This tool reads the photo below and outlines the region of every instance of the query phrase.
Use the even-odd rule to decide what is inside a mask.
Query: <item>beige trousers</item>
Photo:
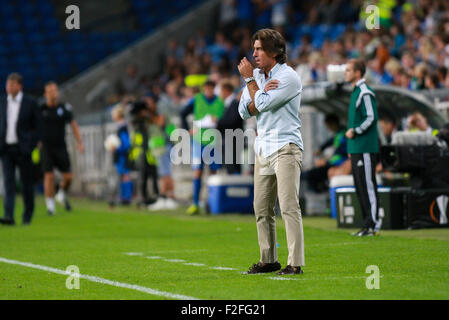
[[[275,214],[274,209],[277,195],[279,200],[280,210],[285,224],[288,248],[288,259],[287,264],[293,266],[305,266],[303,230],[301,211],[299,204],[299,192],[300,174],[302,163],[302,150],[295,144],[289,143],[273,154],[266,158],[256,155],[255,169],[254,174],[254,207],[257,224],[258,238],[260,250],[260,261],[264,263],[272,263],[277,261],[277,248]]]

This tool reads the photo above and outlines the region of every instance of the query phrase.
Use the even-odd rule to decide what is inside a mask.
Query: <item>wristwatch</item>
[[[247,84],[251,82],[251,81],[255,81],[255,78],[253,77],[247,77],[249,78],[244,78],[244,79],[246,83]]]

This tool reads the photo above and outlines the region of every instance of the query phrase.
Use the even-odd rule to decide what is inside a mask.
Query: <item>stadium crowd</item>
[[[156,76],[142,75],[135,65],[129,65],[117,85],[116,94],[110,98],[112,102],[135,100],[149,95],[156,100],[158,113],[162,114],[172,122],[180,126],[186,121],[180,115],[208,79],[216,84],[214,91],[216,96],[220,96],[221,83],[225,82],[238,94],[243,84],[237,68],[239,61],[244,57],[252,60],[252,49],[251,36],[255,30],[266,27],[278,30],[287,40],[288,63],[298,72],[304,85],[327,80],[326,68],[330,64],[343,64],[351,58],[363,58],[367,63],[366,80],[371,84],[393,85],[413,90],[449,88],[449,2],[442,0],[387,0],[359,1],[339,0],[333,1],[321,0],[316,4],[285,0],[225,0],[221,4],[217,30],[211,37],[203,29],[182,43],[170,39],[160,60],[162,68]],[[367,19],[366,7],[371,4],[376,5],[379,10],[379,26],[367,30],[365,23]],[[253,122],[248,121],[246,127],[256,126]]]
[[[411,90],[430,89],[449,87],[449,78],[446,71],[449,66],[449,2],[442,0],[427,0],[405,1],[396,0],[356,1],[339,0],[333,1],[321,0],[319,5],[298,4],[297,1],[279,0],[227,0],[222,3],[218,30],[212,37],[201,31],[187,40],[183,45],[171,39],[161,59],[163,68],[155,78],[142,74],[133,66],[129,66],[118,88],[116,99],[128,94],[142,95],[148,92],[161,96],[163,103],[178,111],[192,97],[196,89],[195,75],[206,75],[218,84],[223,78],[230,78],[237,92],[241,85],[237,69],[238,62],[245,56],[250,60],[252,55],[251,36],[254,30],[263,27],[271,27],[281,32],[287,40],[288,62],[300,74],[303,84],[326,80],[326,67],[330,64],[341,64],[351,58],[364,58],[368,65],[366,79],[373,84],[388,84],[407,88]],[[369,30],[365,27],[365,9],[368,4],[377,4],[380,8],[380,27]],[[338,28],[344,26],[337,38],[331,35],[329,29]],[[325,33],[316,33],[319,28],[326,29]]]

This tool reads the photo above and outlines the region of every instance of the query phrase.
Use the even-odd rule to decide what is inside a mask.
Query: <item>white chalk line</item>
[[[167,298],[183,300],[200,300],[194,297],[183,295],[166,292],[138,285],[130,284],[106,279],[94,276],[89,275],[79,274],[79,278],[94,282],[112,286],[124,288],[133,290],[145,293],[152,295],[159,296]],[[8,259],[0,257],[0,262],[14,265],[18,265],[26,267],[68,276],[73,276],[73,273],[68,272],[64,270],[54,268],[31,263]]]
[[[180,259],[163,259],[164,261],[169,262],[177,263],[186,262],[186,260]]]
[[[236,270],[235,268],[223,267],[217,266],[219,267],[210,267],[210,269],[219,270]]]
[[[144,254],[141,252],[126,252],[125,254],[129,256],[141,256]]]
[[[193,266],[206,266],[205,264],[201,263],[189,262],[185,262],[187,263],[183,263],[184,265]]]
[[[205,264],[202,263],[190,262],[183,259],[171,259],[165,258],[161,256],[145,256],[146,259],[154,260],[158,260],[158,259],[162,260],[166,262],[175,263],[181,263],[188,266],[205,267],[206,267],[213,270],[218,270],[227,271],[238,270],[234,268],[217,266],[215,267],[209,267]],[[131,256],[143,256],[143,253],[126,252],[125,254]]]

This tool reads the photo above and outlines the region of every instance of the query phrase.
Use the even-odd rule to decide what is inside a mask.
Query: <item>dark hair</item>
[[[425,77],[428,77],[433,86],[435,86],[435,88],[439,88],[440,84],[439,83],[439,78],[437,73],[435,72],[429,74]]]
[[[335,124],[337,126],[341,125],[340,124],[340,120],[338,116],[334,113],[330,113],[332,114],[327,114],[325,117],[325,123],[328,124]]]
[[[361,75],[361,77],[363,77],[366,71],[366,65],[364,61],[365,60],[359,59],[352,59],[347,62],[350,63],[353,65],[354,71],[354,72],[359,71],[360,71]]]
[[[222,88],[227,90],[231,92],[235,91],[234,90],[234,87],[232,83],[228,80],[224,80],[221,84],[221,86]]]
[[[255,41],[259,40],[264,51],[275,56],[276,61],[281,64],[285,63],[287,61],[286,50],[286,44],[285,40],[281,34],[277,31],[272,29],[261,29],[256,32],[252,37],[252,45],[254,46]]]
[[[215,85],[216,85],[214,81],[211,80],[207,80],[204,84],[203,86],[210,86],[215,87]]]
[[[389,122],[393,124],[395,127],[397,124],[396,118],[390,113],[392,112],[384,111],[379,113],[379,120],[386,121],[384,122]]]
[[[12,73],[8,75],[7,80],[12,80],[17,82],[18,84],[23,85],[23,77],[18,73]]]

